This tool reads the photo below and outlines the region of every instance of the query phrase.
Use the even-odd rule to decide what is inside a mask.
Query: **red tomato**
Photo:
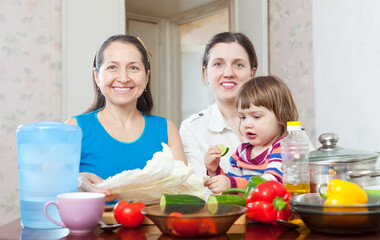
[[[169,214],[169,218],[167,220],[167,225],[168,229],[173,230],[173,222],[174,218],[171,217],[183,217],[184,215],[180,213],[176,212],[173,212]]]
[[[115,205],[114,210],[114,216],[117,222],[128,228],[132,228],[140,226],[143,222],[145,218],[145,217],[144,213],[143,215],[140,210],[146,206],[143,203],[139,202],[133,203],[129,203],[125,200],[121,200]]]
[[[179,236],[183,236],[187,237],[197,235],[198,225],[196,220],[184,217],[184,215],[180,213],[176,212],[172,212],[169,216],[174,218],[168,218],[168,222],[167,222],[169,230],[170,229],[172,229],[173,234]]]
[[[213,220],[212,218],[200,218],[198,222],[198,234],[201,235],[214,235],[218,234],[218,230],[217,226]]]

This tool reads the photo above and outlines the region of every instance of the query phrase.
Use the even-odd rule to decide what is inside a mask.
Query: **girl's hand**
[[[118,198],[118,194],[111,194],[111,191],[108,189],[104,189],[95,187],[94,185],[104,181],[103,179],[96,175],[92,173],[84,172],[80,173],[79,172],[79,176],[78,183],[79,191],[90,192],[95,192],[102,193],[106,195],[106,197],[105,201],[112,201]]]
[[[221,154],[220,149],[215,146],[210,146],[208,150],[205,155],[204,159],[206,168],[208,171],[209,176],[211,176],[211,177],[216,175],[216,171],[218,167],[220,162]]]
[[[208,187],[214,194],[219,194],[228,189],[232,187],[231,186],[230,180],[227,176],[223,175],[216,175],[218,176],[214,176],[207,180],[204,185]]]

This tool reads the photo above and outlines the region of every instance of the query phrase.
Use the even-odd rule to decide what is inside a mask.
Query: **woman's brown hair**
[[[296,105],[294,101],[291,93],[289,89],[285,83],[280,78],[273,76],[262,76],[260,77],[256,77],[246,82],[240,89],[235,102],[236,107],[240,107],[241,109],[245,109],[249,108],[252,104],[258,107],[264,107],[271,111],[273,111],[281,125],[282,133],[285,133],[288,120],[289,121],[297,121],[299,117]]]

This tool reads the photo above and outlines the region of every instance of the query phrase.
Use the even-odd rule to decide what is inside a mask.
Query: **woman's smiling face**
[[[138,99],[142,94],[148,82],[148,74],[146,74],[141,54],[137,48],[132,44],[117,41],[112,43],[104,50],[103,55],[104,60],[99,69],[99,74],[94,69],[95,79],[98,86],[105,97],[108,104],[125,105],[132,103],[136,105]]]
[[[242,46],[235,42],[230,43],[219,43],[210,49],[209,56],[209,61],[206,69],[205,70],[205,77],[216,97],[216,101],[221,102],[234,102],[240,88],[243,84],[254,76],[256,69],[251,70],[248,54]]]

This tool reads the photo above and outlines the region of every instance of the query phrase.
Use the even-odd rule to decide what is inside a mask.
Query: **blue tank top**
[[[90,172],[95,174],[104,179],[126,170],[130,170],[138,168],[144,168],[148,160],[152,159],[154,153],[158,151],[162,151],[162,142],[168,144],[167,126],[167,122],[165,118],[152,115],[144,115],[145,125],[144,129],[140,137],[136,140],[132,142],[123,142],[113,139],[103,127],[96,116],[99,109],[89,113],[75,116],[78,126],[81,127],[83,134],[81,150],[80,172]]]

